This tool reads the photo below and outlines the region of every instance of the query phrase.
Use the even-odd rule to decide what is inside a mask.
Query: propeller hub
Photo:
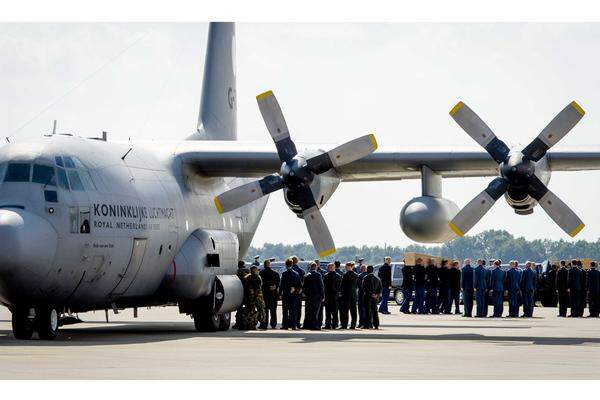
[[[520,152],[515,152],[510,154],[504,162],[500,166],[500,170],[501,176],[508,180],[511,187],[526,187],[529,183],[531,178],[535,173],[535,165]]]
[[[306,159],[299,157],[295,157],[291,160],[283,163],[280,170],[280,173],[283,179],[284,185],[286,188],[291,189],[297,188],[301,186],[306,186],[311,184],[314,178],[314,173],[307,168]]]

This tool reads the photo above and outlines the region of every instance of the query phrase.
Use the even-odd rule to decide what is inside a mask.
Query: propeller
[[[511,152],[506,144],[498,138],[479,116],[463,102],[459,102],[450,112],[451,116],[464,131],[487,151],[490,155],[500,166],[500,176],[491,181],[488,187],[467,204],[449,223],[449,227],[459,236],[463,236],[467,232],[487,213],[498,199],[507,192],[512,196],[516,196],[520,199],[524,199],[528,196],[536,200],[555,223],[568,234],[573,237],[579,233],[585,226],[581,220],[564,202],[548,189],[535,173],[536,163],[545,156],[548,150],[562,139],[584,116],[585,112],[574,100],[555,116],[555,117],[541,132],[535,139],[520,152]]]
[[[256,97],[261,114],[277,150],[279,158],[282,164],[279,172],[229,190],[215,197],[214,202],[219,213],[224,213],[238,208],[278,190],[283,189],[287,190],[287,198],[291,203],[299,206],[313,245],[321,258],[336,252],[335,245],[328,227],[321,213],[314,195],[311,189],[311,184],[316,176],[341,166],[360,159],[370,154],[377,149],[377,142],[373,134],[363,136],[341,145],[327,152],[307,159],[298,156],[295,144],[292,140],[280,106],[272,91],[268,91]]]

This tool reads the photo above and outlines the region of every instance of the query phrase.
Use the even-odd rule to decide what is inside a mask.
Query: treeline
[[[595,242],[582,241],[570,242],[562,240],[555,241],[546,239],[528,240],[522,237],[515,237],[505,230],[489,230],[475,235],[458,238],[448,243],[438,246],[429,246],[413,244],[406,247],[378,246],[348,246],[339,248],[337,253],[327,259],[354,260],[356,256],[363,257],[368,263],[380,263],[383,257],[389,255],[394,260],[402,260],[405,251],[413,251],[457,259],[472,258],[483,258],[488,259],[499,258],[505,261],[516,259],[520,261],[531,260],[539,262],[549,259],[554,260],[576,258],[589,258],[600,260],[600,239]],[[262,248],[251,247],[247,255],[248,260],[255,254],[261,254],[261,259],[272,257],[281,260],[290,255],[296,255],[303,259],[315,259],[317,256],[311,244],[304,243],[292,245],[266,243]]]

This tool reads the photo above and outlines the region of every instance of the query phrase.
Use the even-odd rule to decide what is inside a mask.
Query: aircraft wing
[[[486,151],[472,150],[430,150],[403,148],[399,149],[380,147],[377,151],[362,159],[337,168],[336,171],[343,181],[377,181],[411,179],[420,179],[420,166],[426,165],[444,177],[477,177],[498,175],[498,166]],[[252,177],[259,178],[279,171],[281,164],[276,150],[268,146],[260,146],[238,142],[204,142],[197,141],[180,143],[175,154],[183,163],[188,165],[202,175],[213,177]],[[552,171],[600,170],[600,148],[582,150],[559,150],[548,153],[549,164]],[[326,150],[330,146],[323,146]]]

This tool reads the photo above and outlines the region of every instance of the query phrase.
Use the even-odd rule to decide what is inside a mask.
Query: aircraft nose
[[[8,209],[0,209],[0,281],[3,275],[6,279],[28,276],[32,279],[36,279],[42,274],[47,273],[52,266],[57,247],[57,233],[51,224],[42,217],[21,209],[12,208]]]

